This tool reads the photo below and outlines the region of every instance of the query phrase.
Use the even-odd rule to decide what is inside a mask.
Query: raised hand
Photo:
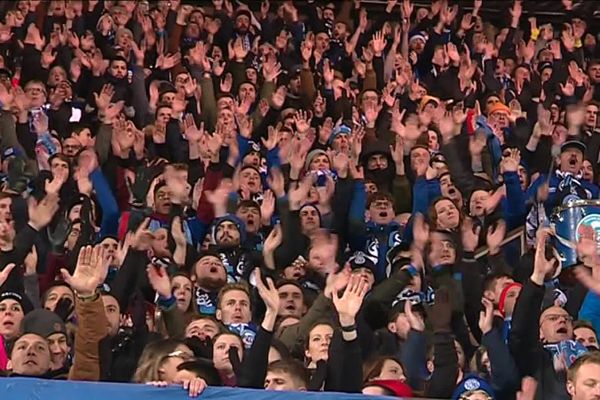
[[[486,298],[482,298],[482,302],[484,309],[480,312],[479,323],[479,327],[484,335],[491,331],[493,328],[494,308],[492,302]]]
[[[131,239],[130,248],[140,251],[146,251],[151,248],[154,237],[153,233],[148,229],[150,218],[145,218],[144,220],[136,230]]]
[[[147,266],[146,271],[149,282],[152,287],[161,298],[166,299],[170,298],[172,294],[172,287],[170,279],[165,266],[156,266],[152,264]]]
[[[81,296],[90,296],[96,291],[97,287],[104,282],[108,273],[108,263],[106,259],[103,255],[103,250],[102,246],[85,246],[80,250],[75,270],[72,276],[66,269],[61,269],[62,276],[65,282],[69,284],[76,293]]]
[[[505,237],[506,231],[506,223],[501,220],[495,224],[489,227],[486,236],[486,241],[490,255],[496,254],[500,251],[500,247]]]
[[[339,322],[342,327],[347,327],[355,324],[355,318],[362,305],[364,298],[368,291],[368,283],[359,276],[355,275],[350,277],[348,284],[342,296],[340,297],[338,292],[332,292],[332,300],[339,317]]]
[[[0,270],[0,287],[5,283],[13,269],[15,268],[15,264],[14,263],[10,263],[5,266],[4,269]]]
[[[423,319],[412,311],[412,304],[410,300],[406,300],[404,307],[404,312],[407,319],[409,323],[411,329],[415,331],[422,332],[425,330],[425,323]]]
[[[29,225],[36,230],[39,231],[48,225],[58,210],[59,206],[59,196],[52,194],[47,194],[39,203],[35,204],[35,200],[32,200],[28,208],[29,221]]]
[[[533,273],[531,276],[531,280],[538,285],[542,286],[546,278],[552,276],[558,265],[556,258],[547,259],[545,254],[546,244],[550,236],[550,230],[541,227],[537,232],[535,256],[534,257],[534,268]]]

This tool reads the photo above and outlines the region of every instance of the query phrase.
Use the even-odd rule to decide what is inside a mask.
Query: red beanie
[[[413,392],[409,385],[399,380],[373,380],[368,382],[365,386],[376,386],[380,387],[389,391],[396,397],[413,397]]]

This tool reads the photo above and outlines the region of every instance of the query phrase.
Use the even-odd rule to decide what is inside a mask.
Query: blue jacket
[[[548,216],[550,216],[554,208],[562,203],[564,196],[569,195],[577,196],[583,199],[598,199],[600,195],[600,189],[595,185],[581,179],[572,179],[569,185],[566,178],[562,178],[559,171],[555,171],[550,177],[549,182],[549,194],[548,198],[544,203],[544,207]],[[547,175],[541,175],[527,190],[526,199],[528,202],[537,201],[537,190],[548,179]]]
[[[389,268],[386,256],[390,250],[402,242],[401,225],[394,221],[386,225],[381,225],[371,222],[365,223],[365,213],[367,198],[364,182],[356,180],[354,187],[354,191],[350,209],[349,220],[349,243],[352,251],[362,251],[377,261],[374,273],[376,282],[379,282],[389,276]]]
[[[515,172],[507,172],[503,174],[506,190],[506,197],[503,198],[501,203],[504,217],[507,225],[507,231],[509,231],[523,225],[527,214],[526,198],[525,193],[521,188],[518,174]]]
[[[107,236],[116,236],[118,231],[120,212],[117,202],[104,175],[99,168],[90,173],[90,180],[100,206],[102,210],[102,219],[100,227],[99,238],[101,239]]]
[[[590,291],[586,296],[580,310],[579,315],[579,319],[588,321],[592,324],[596,332],[600,332],[600,296],[595,293]]]

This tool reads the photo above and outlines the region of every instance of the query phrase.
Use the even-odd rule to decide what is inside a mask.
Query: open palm
[[[103,255],[103,248],[100,246],[85,246],[80,250],[76,267],[72,275],[65,269],[61,269],[61,273],[65,281],[80,295],[88,295],[93,294],[97,287],[104,282],[108,272],[108,263]]]

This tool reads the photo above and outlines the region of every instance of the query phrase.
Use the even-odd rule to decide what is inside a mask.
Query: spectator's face
[[[582,164],[583,166],[582,170],[583,174],[583,178],[589,182],[593,182],[594,178],[594,173],[592,164],[587,160],[584,160]]]
[[[421,147],[417,147],[412,149],[410,153],[411,167],[413,171],[416,170],[416,167],[423,163],[429,164],[430,160],[430,154],[428,150]]]
[[[179,275],[174,277],[171,282],[173,293],[175,297],[177,302],[177,306],[180,311],[185,312],[188,310],[192,299],[192,282],[187,277]]]
[[[570,172],[574,174],[578,174],[582,168],[583,160],[583,155],[580,150],[573,148],[566,148],[560,155],[560,167],[561,171],[566,172]]]
[[[592,82],[593,83],[595,84],[600,82],[600,64],[598,63],[594,63],[596,64],[593,64],[589,67],[588,72]]]
[[[212,256],[204,256],[196,263],[194,271],[196,277],[196,281],[199,286],[207,290],[217,290],[225,284],[227,279],[225,269],[222,262],[218,257]]]
[[[81,130],[80,129],[79,133],[73,133],[72,135],[81,145],[85,147],[89,147],[94,146],[95,142],[94,138],[92,136],[91,132],[89,128],[85,128]]]
[[[50,70],[48,78],[48,84],[52,86],[56,86],[59,83],[67,79],[65,70],[60,66],[55,66]]]
[[[505,287],[514,282],[513,278],[502,276],[495,279],[495,280],[490,290],[485,290],[484,296],[489,300],[494,303],[495,306],[498,306],[501,294]]]
[[[260,212],[258,208],[254,207],[249,207],[243,206],[238,209],[236,215],[239,218],[245,223],[246,231],[249,233],[255,233],[259,230],[261,225],[260,218]]]
[[[438,151],[439,149],[439,141],[437,135],[435,131],[430,130],[426,133],[428,133],[428,146],[430,151]]]
[[[240,233],[237,227],[234,223],[229,221],[225,221],[218,225],[216,232],[216,240],[218,245],[223,246],[235,246],[239,245],[240,241]]]
[[[388,160],[386,156],[382,154],[376,154],[369,157],[368,162],[367,168],[371,171],[376,170],[383,170],[387,169],[388,165]]]
[[[378,190],[377,185],[373,182],[366,182],[365,185],[365,189],[367,194],[369,195],[377,192]]]
[[[368,91],[364,92],[361,98],[361,102],[362,110],[368,109],[370,107],[377,107],[379,98],[376,92],[372,91]]]
[[[249,191],[252,193],[259,193],[262,189],[261,178],[259,174],[255,169],[251,168],[245,168],[240,174],[240,185],[244,185],[248,187]]]
[[[588,348],[592,348],[599,349],[599,346],[596,333],[590,328],[584,326],[577,328],[573,330],[575,340],[576,340]]]
[[[82,147],[78,140],[77,139],[73,137],[69,137],[64,140],[62,146],[63,150],[63,154],[68,157],[74,157],[81,148]]]
[[[437,47],[434,52],[432,59],[432,63],[436,65],[437,66],[443,67],[448,64],[446,64],[446,55],[445,51],[443,47]]]
[[[515,80],[520,82],[529,81],[530,81],[530,74],[529,70],[523,67],[517,67],[515,71]]]
[[[188,22],[187,26],[186,27],[185,35],[189,38],[197,39],[200,38],[200,29],[199,25],[193,22]]]
[[[231,110],[234,106],[234,102],[232,98],[230,97],[221,97],[217,102],[217,109],[220,111],[224,109],[228,109]]]
[[[256,99],[256,89],[251,84],[247,83],[244,83],[240,85],[238,95],[240,99],[249,99],[252,104]]]
[[[11,220],[12,218],[11,208],[12,200],[9,196],[0,200],[0,220]]]
[[[456,250],[454,245],[451,241],[447,239],[445,235],[437,233],[432,233],[430,236],[431,244],[431,248],[430,259],[431,265],[454,264],[456,257]]]
[[[219,371],[228,373],[233,371],[233,368],[229,359],[229,349],[232,348],[236,349],[240,360],[243,358],[243,345],[240,338],[233,334],[221,334],[215,341],[213,345],[213,361],[215,368]]]
[[[371,290],[375,280],[374,277],[373,273],[370,269],[366,268],[358,268],[353,270],[352,271],[352,275],[355,275],[360,276],[361,280],[365,282],[367,286],[367,290]]]
[[[264,382],[264,386],[265,390],[282,391],[302,391],[306,389],[301,382],[300,379],[297,379],[289,373],[279,370],[277,371],[268,371]]]
[[[333,36],[334,38],[339,40],[344,39],[348,36],[348,31],[346,25],[343,23],[339,22],[335,24],[333,32]]]
[[[256,167],[260,167],[260,163],[261,159],[260,157],[260,153],[256,152],[257,151],[252,151],[246,155],[242,161],[244,166],[246,165],[250,165]]]
[[[470,201],[469,208],[471,216],[480,217],[484,216],[486,212],[485,206],[485,202],[489,199],[489,193],[483,190],[479,190],[471,195]]]
[[[160,107],[157,111],[156,122],[157,124],[162,126],[166,126],[166,125],[170,119],[172,114],[172,109],[169,107]]]
[[[403,382],[407,381],[402,367],[399,363],[392,359],[387,359],[383,363],[380,374],[373,379],[392,380],[397,380]]]
[[[234,290],[236,289],[228,291],[222,295],[220,303],[216,313],[216,316],[223,324],[228,325],[235,323],[249,323],[251,320],[250,300],[247,293],[241,290]]]
[[[565,126],[563,125],[555,125],[554,129],[552,133],[552,141],[554,145],[558,145],[559,146],[563,144],[566,140],[568,132]]]
[[[65,10],[65,4],[64,0],[53,0],[50,4],[49,9],[53,16],[64,16]]]
[[[330,166],[329,159],[327,155],[322,154],[314,157],[311,161],[309,166],[309,170],[312,171],[317,171],[330,170]]]
[[[173,101],[174,101],[176,94],[173,92],[165,92],[161,97],[161,101],[166,104],[170,106],[171,106]]]
[[[598,112],[599,110],[597,106],[593,104],[591,104],[586,107],[585,120],[585,125],[588,127],[593,128],[597,126]]]
[[[296,260],[289,266],[285,268],[282,273],[282,278],[290,280],[294,280],[296,281],[304,277],[306,273],[305,267],[306,263],[300,260]]]
[[[116,254],[118,247],[118,242],[114,239],[109,237],[109,238],[104,239],[101,243],[101,245],[104,251],[104,256],[105,256],[107,260],[113,261],[114,257]]]
[[[287,48],[288,44],[289,36],[287,31],[283,30],[276,36],[275,41],[275,46],[279,51],[283,51]]]
[[[153,235],[152,246],[152,250],[155,256],[160,257],[170,256],[171,253],[168,247],[168,232],[165,228],[160,228],[155,231]]]
[[[255,85],[256,85],[258,80],[258,76],[256,70],[253,68],[249,68],[247,69],[246,70],[246,76],[247,80],[251,82]]]
[[[347,153],[350,149],[350,144],[347,135],[343,134],[341,134],[336,136],[332,143],[332,147],[336,152],[340,152]]]
[[[501,129],[509,127],[510,121],[507,113],[503,111],[496,111],[489,116],[489,119],[491,124],[495,124],[499,128]]]
[[[41,107],[46,101],[46,90],[43,84],[37,82],[33,82],[27,84],[24,90],[28,98],[31,102],[31,107]]]
[[[35,334],[25,334],[18,339],[15,343],[11,355],[11,360],[12,372],[16,374],[30,376],[41,376],[50,370],[51,363],[49,347],[46,339]]]
[[[410,50],[411,50],[417,53],[417,55],[420,55],[423,51],[425,47],[425,41],[420,38],[413,38],[410,42]]]
[[[59,300],[63,299],[69,299],[74,305],[74,296],[72,290],[68,287],[60,285],[62,286],[56,286],[50,289],[46,297],[46,299],[43,305],[45,309],[49,310],[54,312],[57,304]]]
[[[326,33],[322,32],[318,34],[317,34],[315,38],[315,49],[323,53],[329,48],[329,41],[330,41],[329,37]]]
[[[112,296],[108,295],[103,295],[102,300],[104,305],[105,313],[108,322],[107,326],[107,330],[108,336],[113,337],[118,333],[120,322],[120,308],[118,303],[116,299]]]
[[[392,202],[387,199],[380,199],[372,202],[369,206],[369,214],[370,220],[377,224],[386,225],[390,223],[394,219],[395,215]]]
[[[572,400],[596,400],[600,398],[600,365],[596,362],[588,362],[582,365],[581,365],[576,374],[572,380],[567,381],[567,390],[570,395]]]
[[[125,62],[121,60],[113,60],[110,65],[109,71],[112,76],[119,79],[124,79],[127,75],[127,66]]]
[[[155,204],[155,211],[160,214],[169,214],[171,208],[170,195],[169,190],[165,185],[157,190],[155,196],[154,200]]]
[[[125,26],[129,18],[127,11],[124,7],[119,6],[115,6],[111,11],[111,15],[113,18],[117,26]]]
[[[561,307],[554,306],[545,310],[542,314],[539,321],[540,329],[540,339],[545,343],[557,343],[564,340],[572,340],[573,334],[572,317]]]
[[[300,211],[300,220],[303,233],[308,233],[313,231],[319,228],[320,222],[320,218],[318,212],[314,207],[310,206],[305,206]]]
[[[4,218],[0,220],[0,241],[13,244],[16,233],[14,227],[14,223],[11,218]]]
[[[176,76],[175,81],[175,86],[178,91],[184,89],[186,84],[190,81],[190,77],[189,74],[185,73],[181,73]]]
[[[310,363],[315,363],[320,360],[328,361],[328,351],[332,336],[333,336],[333,330],[331,326],[326,324],[319,324],[312,328],[309,334],[308,341],[308,346],[304,356],[312,362]]]
[[[234,119],[233,112],[228,108],[222,108],[218,113],[218,119],[219,121],[225,129],[230,129],[232,128],[234,123]]]
[[[458,364],[462,370],[463,366],[464,368],[465,362],[465,355],[463,349],[461,345],[458,341],[454,340],[454,345],[458,360]]]
[[[197,337],[201,340],[204,340],[208,338],[213,338],[219,332],[219,328],[216,322],[215,322],[210,319],[203,318],[205,319],[200,319],[190,322],[186,328],[185,335],[186,338]]]
[[[12,299],[4,299],[0,304],[0,336],[4,337],[5,341],[11,339],[18,335],[20,328],[21,322],[24,316],[23,310],[20,303]]]
[[[70,347],[68,344],[66,335],[62,333],[55,333],[47,337],[47,339],[51,357],[51,369],[54,371],[63,368],[66,364],[67,357],[70,351]]]
[[[280,304],[278,312],[278,317],[292,316],[297,318],[301,318],[305,311],[305,307],[303,303],[303,293],[297,286],[290,284],[281,286],[278,290],[280,300]]]
[[[250,19],[245,15],[240,15],[236,18],[235,22],[235,26],[237,31],[242,34],[248,32],[250,24]]]

